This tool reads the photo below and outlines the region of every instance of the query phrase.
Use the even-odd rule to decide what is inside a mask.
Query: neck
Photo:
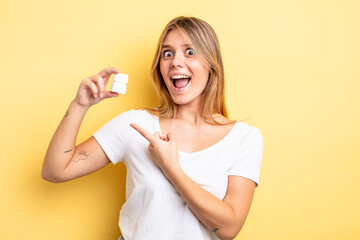
[[[194,125],[196,125],[200,124],[204,122],[204,120],[201,115],[201,111],[200,104],[192,104],[188,105],[177,105],[177,110],[175,118],[179,120],[184,120]]]

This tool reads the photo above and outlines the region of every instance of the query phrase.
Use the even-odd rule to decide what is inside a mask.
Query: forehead
[[[173,29],[171,29],[166,35],[163,42],[162,47],[167,46],[173,46],[182,45],[187,46],[192,45],[185,37],[184,35],[179,29],[175,28]]]

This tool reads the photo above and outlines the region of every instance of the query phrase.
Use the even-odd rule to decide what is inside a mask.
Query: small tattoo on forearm
[[[89,154],[86,153],[86,151],[81,151],[78,153],[81,157],[78,159],[73,161],[77,162],[81,160],[84,160],[88,158]]]
[[[66,111],[65,116],[66,118],[68,115],[68,111]]]
[[[213,232],[217,232],[219,229],[220,228],[216,228],[211,230]]]
[[[74,149],[71,149],[66,151],[63,153],[67,153],[72,151]]]

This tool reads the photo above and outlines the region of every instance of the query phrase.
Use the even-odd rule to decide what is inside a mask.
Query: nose
[[[171,63],[171,68],[180,67],[181,69],[184,65],[184,56],[178,52],[177,51],[174,56]]]

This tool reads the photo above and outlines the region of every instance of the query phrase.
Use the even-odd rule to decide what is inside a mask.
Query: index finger
[[[114,67],[109,67],[104,69],[98,74],[102,76],[109,75],[110,75],[114,73],[120,73],[120,70],[118,68]]]
[[[154,137],[152,134],[145,129],[138,125],[134,123],[131,123],[130,126],[134,128],[137,131],[145,138],[151,143],[153,141]]]

